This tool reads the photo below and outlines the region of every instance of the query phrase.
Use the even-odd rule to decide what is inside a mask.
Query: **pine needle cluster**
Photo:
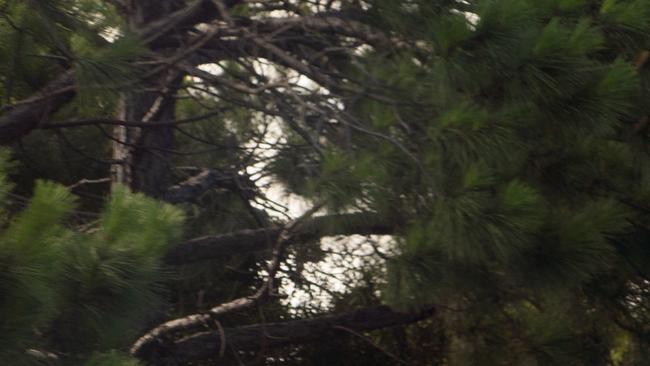
[[[35,360],[28,351],[57,354],[64,362],[79,365],[96,352],[125,349],[163,302],[164,293],[160,284],[167,272],[159,261],[168,248],[179,240],[183,218],[179,210],[122,188],[116,189],[96,223],[82,230],[70,226],[65,219],[75,210],[75,197],[60,185],[43,181],[38,183],[26,208],[14,215],[4,214],[0,232],[0,265],[2,272],[0,279],[0,312],[4,315],[0,324],[1,358],[15,360],[15,365]],[[94,357],[88,365],[120,365],[127,364],[109,360],[122,358],[115,353]],[[0,190],[4,195],[1,201],[6,202],[10,186],[3,171],[0,180]],[[6,153],[0,163],[3,170],[8,165]]]
[[[369,96],[346,107],[356,120],[340,122],[349,135],[346,143],[330,139],[326,153],[313,165],[319,174],[307,181],[308,195],[326,197],[334,209],[367,209],[409,223],[397,240],[400,254],[387,264],[388,280],[382,294],[388,302],[402,309],[434,304],[465,311],[461,321],[450,320],[450,338],[466,359],[451,364],[555,364],[596,364],[588,360],[610,359],[609,353],[621,339],[621,331],[608,331],[634,317],[634,305],[624,298],[636,285],[647,286],[648,190],[650,186],[647,123],[650,69],[642,57],[650,45],[650,2],[643,0],[560,0],[404,1],[369,1],[368,18],[403,43],[401,50],[369,50],[358,58],[359,67],[350,77],[363,81],[368,89],[384,92],[384,101]],[[643,340],[646,328],[629,326],[637,340]],[[498,347],[517,350],[510,360]],[[599,341],[587,347],[589,336]]]

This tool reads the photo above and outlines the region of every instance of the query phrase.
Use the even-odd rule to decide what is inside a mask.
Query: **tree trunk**
[[[113,158],[121,163],[114,165],[111,174],[113,184],[122,184],[156,198],[162,197],[171,183],[169,158],[174,145],[174,128],[168,125],[162,125],[157,127],[144,129],[135,127],[118,126],[114,128]],[[178,73],[170,71],[167,76],[156,80],[146,80],[131,90],[123,92],[118,110],[118,118],[122,120],[144,122],[153,124],[175,120],[175,102],[174,95],[182,79]],[[133,32],[167,16],[180,7],[177,1],[131,0],[127,7],[127,23]]]
[[[135,127],[118,126],[114,128],[113,159],[123,162],[113,166],[112,175],[113,182],[126,185],[137,191],[142,192],[153,197],[162,197],[171,183],[169,165],[170,151],[174,145],[174,131],[172,126],[161,126],[143,129]],[[118,119],[133,121],[144,121],[152,124],[171,121],[175,120],[175,102],[172,96],[164,96],[149,92],[125,92],[122,96],[118,113]]]

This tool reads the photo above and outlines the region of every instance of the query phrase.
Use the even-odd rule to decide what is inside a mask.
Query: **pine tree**
[[[648,360],[634,360],[634,344],[646,345],[645,309],[647,281],[648,196],[647,111],[650,75],[646,64],[649,41],[650,2],[644,1],[505,1],[464,2],[461,12],[456,1],[373,2],[368,12],[379,29],[387,29],[406,45],[404,49],[370,50],[353,72],[392,100],[387,103],[368,97],[348,107],[358,123],[348,122],[349,143],[342,145],[331,144],[320,165],[321,175],[310,183],[312,195],[325,197],[334,207],[356,207],[388,214],[407,224],[395,240],[401,254],[387,262],[388,279],[382,294],[389,303],[404,309],[435,303],[451,308],[445,322],[450,365],[524,364],[575,365],[642,364]]]
[[[261,362],[271,365],[390,365],[407,362],[419,365],[642,365],[649,362],[648,348],[649,182],[647,102],[650,96],[650,2],[646,0],[469,0],[266,1],[167,1],[34,0],[1,2],[0,41],[0,143],[11,144],[16,165],[0,159],[0,171],[12,171],[11,180],[0,176],[0,201],[5,203],[0,229],[0,301],[2,357],[28,362],[54,356],[69,365],[192,364]],[[263,194],[280,187],[328,213],[295,220]],[[390,238],[321,243],[322,236],[390,235]],[[292,287],[313,297],[297,306],[278,299]],[[43,178],[70,186],[77,194]]]
[[[108,365],[109,359],[125,358],[116,354],[97,355],[93,354],[122,348],[130,335],[149,320],[151,310],[162,304],[164,292],[160,284],[167,274],[159,261],[165,250],[179,238],[182,220],[181,212],[171,206],[158,203],[139,194],[133,194],[124,189],[115,190],[103,213],[82,231],[69,229],[66,218],[74,214],[75,198],[64,187],[48,182],[39,182],[25,208],[13,215],[4,215],[0,237],[0,255],[3,274],[0,284],[1,301],[2,359],[10,359],[17,365],[54,355],[66,364],[76,365],[83,364],[92,356],[88,365]],[[7,196],[10,186],[6,179],[7,154],[3,153],[0,165],[0,186],[3,193],[2,203],[14,201]]]

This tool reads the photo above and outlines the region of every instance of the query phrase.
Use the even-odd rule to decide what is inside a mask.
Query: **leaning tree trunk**
[[[164,123],[175,120],[175,101],[174,96],[182,77],[174,71],[168,71],[161,75],[155,75],[122,93],[117,113],[120,120],[144,122],[159,126],[145,128],[118,126],[114,128],[113,157],[119,163],[113,166],[111,174],[113,184],[124,184],[136,191],[142,192],[153,197],[161,197],[171,183],[171,177],[169,159],[174,143],[174,127]],[[126,13],[127,23],[133,32],[163,18],[175,10],[179,9],[179,3],[175,1],[143,0],[129,0]]]

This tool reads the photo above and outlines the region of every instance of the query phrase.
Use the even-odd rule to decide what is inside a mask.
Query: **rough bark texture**
[[[113,166],[111,174],[113,182],[130,186],[133,190],[142,192],[152,197],[162,197],[171,183],[171,177],[169,163],[169,152],[174,148],[174,126],[162,125],[156,128],[143,129],[138,127],[116,126],[114,130],[113,159],[122,163]],[[142,121],[146,123],[164,123],[175,120],[175,102],[173,95],[180,82],[180,75],[174,72],[166,72],[162,78],[147,80],[135,90],[125,91],[122,95],[118,116],[120,120]],[[171,23],[165,19],[173,16],[175,11],[183,10],[183,3],[179,1],[162,2],[149,0],[134,0],[127,7],[127,22],[134,32],[144,29],[146,25]],[[145,38],[150,32],[152,37],[158,36],[153,31],[166,32],[165,27],[149,27],[152,29],[143,34]],[[152,50],[156,52],[156,47],[152,45]]]
[[[171,182],[169,162],[169,153],[174,147],[174,130],[172,125],[162,125],[155,128],[144,129],[136,127],[116,126],[114,130],[114,136],[113,159],[123,163],[113,166],[112,175],[113,182],[128,185],[133,189],[154,197],[162,197],[165,193]],[[125,120],[141,120],[152,124],[169,122],[175,120],[175,103],[172,98],[155,93],[129,93],[124,94],[118,118]]]
[[[247,351],[257,351],[264,347],[268,349],[303,344],[333,337],[341,337],[349,334],[340,327],[359,332],[368,331],[412,323],[434,315],[435,311],[433,307],[423,311],[404,313],[396,312],[385,306],[378,306],[340,314],[327,316],[311,319],[252,325],[213,331],[202,332],[177,340],[164,343],[151,344],[148,348],[140,348],[135,356],[152,365],[178,365],[193,361],[212,359],[230,355],[234,352]],[[228,364],[227,359],[223,363],[215,360],[215,364]]]

